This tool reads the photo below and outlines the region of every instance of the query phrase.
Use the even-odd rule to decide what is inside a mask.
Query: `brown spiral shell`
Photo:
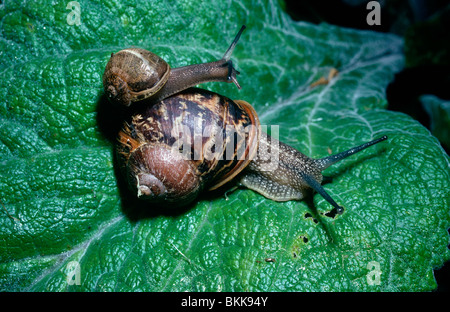
[[[104,91],[107,96],[112,102],[125,106],[130,106],[132,102],[139,101],[148,98],[159,91],[165,84],[169,77],[171,70],[169,65],[161,58],[152,52],[138,48],[128,48],[112,54],[106,66],[103,78]]]
[[[153,202],[168,202],[181,206],[189,203],[204,189],[214,190],[229,181],[243,170],[256,154],[259,140],[259,120],[252,106],[244,101],[233,101],[223,96],[201,89],[191,88],[176,95],[170,97],[154,105],[143,107],[133,112],[132,116],[125,123],[119,134],[118,143],[118,153],[120,162],[131,189],[138,197]]]

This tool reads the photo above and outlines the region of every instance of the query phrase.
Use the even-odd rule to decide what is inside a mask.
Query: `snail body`
[[[112,54],[106,66],[103,77],[103,82],[105,94],[111,102],[128,107],[135,102],[146,100],[147,102],[156,103],[171,95],[204,82],[215,81],[233,82],[239,89],[240,87],[236,77],[239,73],[233,66],[231,59],[231,55],[245,27],[243,26],[222,58],[218,61],[206,63],[190,65],[177,68],[171,68],[168,63],[155,54],[144,49],[136,48],[128,48]]]
[[[236,178],[245,186],[275,201],[302,200],[311,188],[315,190],[327,200],[341,214],[343,210],[320,185],[323,178],[321,172],[336,162],[381,141],[386,140],[385,136],[338,154],[319,159],[313,159],[262,132],[257,114],[251,105],[244,101],[233,101],[222,95],[201,89],[191,88],[167,98],[153,105],[147,105],[135,111],[125,123],[119,134],[117,149],[121,166],[132,192],[138,197],[153,203],[167,202],[177,206],[188,205],[204,190],[213,190]],[[278,155],[274,161],[273,154]]]

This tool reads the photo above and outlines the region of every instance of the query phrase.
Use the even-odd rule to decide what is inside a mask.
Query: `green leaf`
[[[428,114],[430,118],[430,129],[433,135],[437,137],[442,144],[447,147],[450,147],[450,101],[446,101],[439,98],[433,95],[424,95],[419,98],[423,107]]]
[[[153,1],[145,2],[80,1],[80,25],[70,25],[68,2],[5,3],[0,8],[0,99],[0,198],[3,208],[0,217],[0,289],[8,291],[283,291],[331,290],[336,291],[417,291],[437,288],[432,271],[449,259],[450,187],[449,159],[435,138],[423,127],[408,116],[386,110],[385,88],[404,63],[401,38],[386,34],[294,22],[278,8],[278,1],[218,1],[214,3],[193,1]],[[330,205],[317,194],[305,201],[273,202],[249,190],[203,195],[194,206],[181,210],[157,210],[127,197],[120,190],[124,182],[116,172],[112,141],[121,116],[112,115],[103,96],[101,77],[110,53],[132,45],[150,49],[165,58],[173,67],[220,58],[242,23],[248,26],[232,57],[240,72],[241,91],[230,84],[210,83],[202,86],[233,98],[246,100],[254,105],[265,125],[279,125],[281,139],[312,157],[322,157],[386,134],[389,140],[337,164],[324,173],[334,179],[324,187],[346,210],[344,214],[331,218]],[[310,88],[312,83],[329,73],[333,67],[340,73],[327,84]]]

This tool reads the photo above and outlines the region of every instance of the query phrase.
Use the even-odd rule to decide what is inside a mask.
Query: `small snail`
[[[240,182],[245,186],[275,201],[302,200],[307,193],[307,189],[312,188],[325,198],[339,213],[343,213],[343,207],[339,206],[321,186],[322,178],[321,171],[338,161],[388,138],[385,136],[338,154],[319,159],[312,159],[293,148],[277,140],[262,132],[257,114],[251,105],[244,101],[233,101],[224,96],[203,89],[190,88],[155,104],[139,107],[124,124],[118,136],[118,153],[120,162],[131,189],[138,197],[153,203],[170,203],[181,206],[192,202],[203,189],[214,190],[239,175]]]
[[[233,82],[240,90],[240,86],[236,78],[239,73],[234,67],[230,58],[233,51],[245,27],[243,25],[221,60],[213,62],[191,65],[171,69],[169,65],[162,59],[158,56],[151,52],[140,48],[128,48],[112,54],[110,59],[106,66],[103,78],[104,91],[110,101],[128,107],[134,102],[140,101],[146,99],[152,103],[156,103],[165,98],[176,93],[201,83],[212,81],[218,81]]]

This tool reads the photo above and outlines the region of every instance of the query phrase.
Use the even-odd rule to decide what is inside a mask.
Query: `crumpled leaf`
[[[436,140],[426,129],[406,115],[386,110],[385,88],[404,63],[401,38],[386,34],[294,22],[271,1],[264,3],[247,0],[239,2],[153,1],[146,3],[102,1],[80,2],[80,25],[71,25],[67,18],[73,11],[62,1],[52,6],[37,1],[25,4],[7,2],[0,7],[0,52],[2,59],[0,74],[0,199],[4,208],[0,216],[0,290],[12,291],[375,291],[431,290],[437,286],[432,272],[449,259],[448,241],[450,186],[449,159]],[[220,58],[242,23],[248,26],[232,58],[240,71],[241,90],[223,83],[210,83],[202,86],[233,98],[246,100],[254,105],[265,125],[279,125],[280,139],[312,157],[321,157],[341,151],[382,135],[389,135],[389,140],[337,164],[324,173],[334,179],[324,187],[346,210],[343,215],[331,217],[329,204],[317,194],[302,202],[273,202],[249,190],[240,189],[224,195],[224,191],[202,196],[196,204],[186,209],[165,211],[140,204],[125,194],[121,177],[117,174],[112,142],[121,118],[109,109],[103,95],[101,77],[110,53],[132,45],[147,48],[162,56],[174,67]],[[334,68],[339,73],[325,84],[309,87]]]

